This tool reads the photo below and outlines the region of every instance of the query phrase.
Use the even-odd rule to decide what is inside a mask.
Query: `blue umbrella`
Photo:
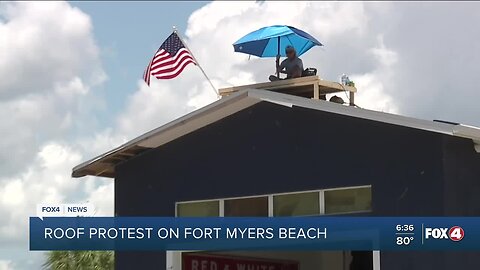
[[[285,56],[285,47],[289,45],[293,46],[296,50],[298,57],[314,46],[323,46],[319,41],[307,33],[294,27],[282,25],[273,25],[275,26],[264,27],[250,33],[240,39],[233,44],[235,52],[239,52],[260,57],[270,57]],[[277,60],[277,67],[278,65],[278,58]]]

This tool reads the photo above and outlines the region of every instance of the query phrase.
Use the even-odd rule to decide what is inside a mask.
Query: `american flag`
[[[144,72],[144,81],[150,86],[150,75],[155,77],[158,79],[170,79],[174,78],[180,74],[188,64],[192,63],[196,65],[192,55],[184,45],[178,35],[174,32],[167,38],[157,51]]]

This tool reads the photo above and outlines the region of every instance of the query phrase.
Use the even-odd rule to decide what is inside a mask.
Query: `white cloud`
[[[27,93],[37,93],[51,90],[55,83],[68,81],[79,74],[84,75],[89,83],[93,82],[97,83],[105,76],[98,65],[98,50],[92,37],[92,26],[89,17],[76,8],[72,8],[68,3],[62,2],[43,3],[39,2],[27,2],[11,3],[5,2],[0,10],[0,16],[6,19],[6,23],[0,24],[0,35],[3,41],[0,45],[0,74],[2,78],[0,82],[0,96],[9,98]],[[97,69],[93,74],[90,69]]]
[[[24,172],[17,176],[10,178],[0,178],[4,184],[0,186],[0,213],[3,213],[0,223],[0,242],[21,239],[25,240],[29,216],[35,216],[36,204],[41,203],[61,203],[72,199],[68,196],[78,191],[80,182],[73,180],[68,177],[72,167],[81,162],[82,156],[68,146],[52,142],[47,144],[42,147],[31,165]]]
[[[70,102],[77,96],[81,96],[86,95],[89,91],[89,87],[85,85],[81,78],[78,77],[74,77],[73,79],[67,82],[57,83],[54,87],[54,92],[66,100],[64,101]]]
[[[381,80],[381,76],[376,73],[369,73],[367,74],[354,75],[356,87],[359,89],[367,89],[370,91],[361,92],[355,96],[355,104],[361,104],[361,108],[367,108],[373,110],[391,113],[398,113],[398,109],[394,101],[390,96],[385,94],[385,87]]]
[[[74,120],[78,121],[87,113],[81,107],[83,99],[91,98],[96,93],[90,93],[90,88],[105,80],[106,76],[101,67],[98,50],[93,38],[91,21],[87,15],[65,2],[6,2],[0,5],[0,37],[0,93],[0,115],[9,115],[0,121],[0,133],[3,137],[0,141],[0,172],[12,175],[31,162],[40,145],[48,139],[64,137],[72,126]],[[15,149],[15,155],[10,155],[11,149]]]
[[[125,134],[118,132],[112,128],[106,128],[102,130],[88,136],[79,138],[77,140],[75,143],[79,148],[83,149],[84,154],[91,157],[95,155],[106,152],[128,141],[129,137]]]
[[[85,100],[95,100],[96,93],[92,90],[106,79],[99,57],[99,50],[95,42],[89,16],[65,2],[4,2],[0,6],[0,109],[1,119],[0,124],[0,209],[0,269],[29,269],[40,264],[41,253],[28,252],[28,217],[35,216],[36,204],[44,202],[53,203],[83,202],[89,199],[84,191],[91,191],[106,201],[99,201],[101,213],[113,212],[113,202],[111,192],[111,180],[90,179],[78,180],[70,177],[72,167],[83,161],[88,150],[73,133],[78,125],[88,126],[93,107],[85,105]],[[95,141],[95,150],[111,147],[109,143],[112,139]],[[106,131],[91,139],[101,138]],[[102,147],[102,143],[108,144]]]
[[[191,87],[187,88],[183,85],[172,86],[164,81],[156,81],[152,80],[150,88],[143,81],[139,81],[139,89],[129,98],[129,102],[125,110],[119,118],[117,125],[118,130],[122,134],[127,134],[131,138],[146,132],[170,120],[180,116],[189,110],[188,106],[186,105],[188,92],[192,90]],[[194,65],[190,65],[191,70]]]
[[[0,249],[0,260],[15,260],[9,264],[3,263],[10,267],[17,266],[26,269],[39,264],[43,258],[43,254],[28,251],[28,217],[35,216],[36,207],[37,203],[78,203],[91,202],[95,207],[97,216],[113,216],[113,179],[96,179],[92,177],[85,179],[71,179],[69,175],[72,167],[80,163],[85,157],[81,155],[79,149],[75,149],[65,143],[49,142],[42,147],[31,165],[21,174],[12,178],[2,179],[4,184],[0,186],[0,224],[0,247],[10,247],[5,252]],[[25,258],[20,261],[16,261],[20,258]]]
[[[95,216],[114,216],[114,180],[106,180],[110,183],[100,185],[92,191],[88,192],[89,196],[87,200],[95,206]]]
[[[378,46],[370,49],[369,51],[374,55],[379,62],[384,68],[388,68],[397,63],[398,59],[398,54],[394,51],[391,50],[387,48],[386,47],[384,43],[384,39],[383,35],[379,35],[377,38],[378,42]]]
[[[0,260],[0,270],[14,270],[12,261],[8,260]]]
[[[395,75],[394,72],[395,65],[399,59],[398,53],[386,47],[384,43],[383,35],[377,35],[377,45],[367,51],[377,60],[377,65],[375,69],[363,74],[351,74],[355,81],[357,89],[365,90],[367,91],[361,91],[356,95],[355,102],[357,104],[361,104],[361,107],[364,108],[391,113],[399,113],[398,106],[386,90],[390,85],[389,83]]]
[[[254,8],[258,5],[253,2],[236,2],[232,1],[228,3],[217,2],[213,4],[218,11],[215,15],[217,16],[212,16],[212,4],[204,6],[196,11],[190,15],[188,23],[187,36],[194,36],[206,30],[209,31],[214,31],[219,24],[225,19],[228,19],[235,16],[240,16],[250,9]]]

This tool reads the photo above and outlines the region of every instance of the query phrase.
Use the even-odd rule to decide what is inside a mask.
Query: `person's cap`
[[[287,47],[286,45],[285,51],[286,53],[290,52],[294,52],[295,50],[293,46],[289,45]]]

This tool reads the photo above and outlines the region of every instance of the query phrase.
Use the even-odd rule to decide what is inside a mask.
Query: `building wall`
[[[442,140],[442,145],[443,151],[442,156],[443,176],[439,185],[443,186],[444,199],[442,216],[480,216],[480,153],[475,152],[473,142],[469,139],[464,139],[448,136],[444,136]],[[460,252],[444,251],[438,251],[434,252],[382,252],[382,262],[392,262],[387,269],[391,270],[414,269],[480,269],[480,264],[479,260],[480,252],[464,251]],[[428,196],[424,200],[429,200]]]
[[[115,200],[116,214],[120,216],[175,216],[175,202],[193,200],[232,197],[362,185],[372,185],[372,215],[383,216],[441,216],[462,206],[452,204],[453,197],[444,191],[448,181],[444,181],[445,174],[444,135],[361,119],[295,107],[291,108],[263,102],[146,153],[117,166],[116,171]],[[130,269],[134,266],[141,269],[163,269],[165,262],[165,252],[141,253],[118,252],[116,256],[117,269]],[[398,256],[386,254],[381,257],[382,269],[407,269],[394,267]],[[416,253],[409,257],[411,261],[431,261],[429,256]],[[446,269],[440,263],[436,269]]]

